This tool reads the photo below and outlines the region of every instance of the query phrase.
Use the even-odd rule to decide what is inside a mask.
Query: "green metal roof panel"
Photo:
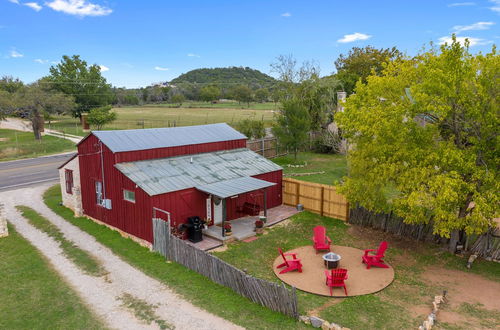
[[[199,190],[222,198],[226,198],[240,194],[261,189],[269,187],[275,185],[275,183],[270,182],[250,177],[241,177],[239,178],[227,180],[205,185],[197,186],[195,187]]]
[[[244,177],[248,177],[283,169],[271,161],[246,148],[236,149],[190,155],[115,164],[116,168],[151,196],[215,183]]]

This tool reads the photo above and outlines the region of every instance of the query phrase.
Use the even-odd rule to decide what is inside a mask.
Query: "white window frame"
[[[126,201],[133,203],[135,203],[135,191],[124,189],[123,190],[123,199]],[[130,196],[127,196],[127,193],[129,193],[133,194],[133,199],[130,198]]]
[[[97,205],[101,206],[105,205],[104,204],[103,189],[102,191],[103,186],[101,181],[95,181],[96,202]]]

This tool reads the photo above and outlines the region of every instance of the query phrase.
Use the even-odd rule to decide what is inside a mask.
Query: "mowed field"
[[[117,120],[110,124],[105,126],[104,129],[131,129],[196,125],[225,122],[236,127],[239,122],[245,119],[261,120],[264,121],[266,126],[271,126],[277,107],[274,103],[251,103],[249,108],[246,104],[239,104],[236,102],[229,102],[214,104],[199,102],[184,103],[182,107],[176,107],[170,104],[166,104],[119,107],[113,109],[117,114]],[[50,124],[46,122],[46,127],[63,131],[68,134],[74,134],[83,136],[87,134],[82,130],[78,120],[69,116],[60,116],[53,119]]]

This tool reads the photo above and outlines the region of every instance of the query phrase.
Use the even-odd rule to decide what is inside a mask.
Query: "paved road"
[[[57,168],[72,156],[74,154],[65,154],[61,155],[58,155],[6,162],[0,162],[0,191],[4,191],[17,189],[23,187],[35,186],[47,182],[56,182],[59,180],[59,176]]]

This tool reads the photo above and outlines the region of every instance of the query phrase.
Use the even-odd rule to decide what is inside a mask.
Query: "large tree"
[[[73,112],[74,117],[81,117],[81,112],[87,112],[94,108],[111,104],[114,97],[110,86],[101,74],[100,68],[97,64],[88,65],[86,61],[82,60],[78,54],[71,57],[65,55],[60,63],[50,68],[50,75],[43,80],[42,84],[46,85],[67,95],[74,97],[77,105]]]
[[[278,138],[280,145],[284,146],[289,151],[293,153],[296,160],[297,154],[300,148],[306,144],[308,140],[308,135],[310,124],[310,119],[308,111],[300,100],[291,99],[282,101],[282,106],[276,118],[276,121],[273,127],[273,133]]]
[[[335,66],[337,71],[336,76],[342,83],[344,91],[350,94],[354,91],[357,81],[361,79],[362,83],[366,83],[366,78],[374,72],[376,74],[380,74],[384,67],[385,63],[401,57],[402,53],[395,48],[378,49],[371,46],[367,46],[363,48],[353,47],[346,55],[341,54],[335,62]]]
[[[221,92],[220,88],[214,85],[209,85],[202,88],[201,87],[200,93],[200,97],[202,101],[203,101],[209,102],[216,101],[220,98]]]
[[[239,85],[235,87],[234,87],[231,92],[233,98],[239,102],[247,103],[248,108],[253,100],[253,93],[252,89],[247,86],[243,85]]]
[[[31,120],[34,135],[37,140],[41,139],[40,130],[42,128],[44,115],[58,113],[58,114],[68,112],[73,110],[75,105],[73,96],[68,96],[62,93],[48,89],[43,85],[38,82],[33,84],[16,88],[15,92],[10,93],[4,91],[0,91],[0,108],[4,113],[9,114],[21,113]]]
[[[351,145],[348,157],[349,165],[349,175],[341,188],[351,202],[357,202],[374,211],[392,211],[407,223],[422,224],[432,220],[435,233],[443,237],[450,237],[450,250],[454,252],[460,234],[483,234],[492,224],[492,219],[499,216],[500,196],[500,180],[498,172],[500,162],[499,141],[499,113],[500,59],[494,46],[490,53],[473,55],[454,38],[452,44],[443,45],[439,50],[433,49],[410,59],[400,59],[390,63],[380,76],[374,75],[367,77],[367,83],[358,82],[355,95],[348,97],[344,112],[335,117]]]

